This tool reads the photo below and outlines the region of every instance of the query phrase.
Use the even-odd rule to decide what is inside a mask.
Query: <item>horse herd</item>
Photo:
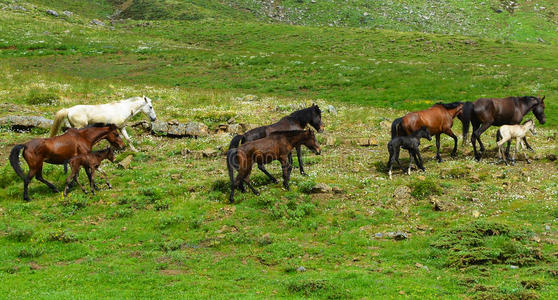
[[[28,187],[31,180],[35,177],[57,193],[56,187],[42,177],[42,166],[44,162],[55,164],[70,164],[72,171],[66,182],[64,193],[65,197],[70,186],[75,182],[85,191],[77,179],[81,166],[86,170],[92,194],[97,187],[94,182],[94,174],[103,159],[115,160],[112,147],[122,149],[125,145],[119,135],[118,130],[122,133],[132,150],[136,151],[125,129],[126,123],[131,117],[140,112],[144,112],[153,122],[156,118],[151,101],[147,96],[132,98],[109,104],[95,105],[80,105],[57,111],[50,138],[39,138],[14,146],[9,157],[10,163],[16,172],[24,181],[23,199],[29,202]],[[409,151],[410,163],[406,173],[410,173],[413,158],[420,170],[425,170],[419,150],[420,138],[431,140],[433,135],[436,139],[436,159],[441,163],[440,146],[440,137],[442,133],[452,137],[454,145],[451,155],[457,155],[457,137],[451,130],[454,118],[459,118],[463,125],[463,143],[467,138],[470,123],[473,128],[471,138],[475,159],[480,160],[485,148],[479,137],[491,126],[502,126],[499,130],[497,136],[500,157],[502,157],[502,147],[507,142],[506,156],[505,160],[507,164],[511,139],[516,139],[516,154],[524,142],[528,149],[532,150],[525,138],[527,131],[535,134],[534,123],[531,119],[520,126],[524,116],[532,111],[541,125],[546,122],[544,97],[525,96],[525,97],[491,98],[482,98],[472,102],[438,103],[427,109],[409,113],[402,117],[394,120],[391,127],[391,140],[388,144],[389,159],[388,164],[388,175],[392,178],[392,165],[396,162],[401,167],[399,156],[401,147]],[[292,150],[296,149],[300,173],[305,176],[301,148],[304,145],[319,156],[321,150],[313,130],[306,127],[311,126],[320,134],[324,129],[321,110],[316,104],[297,111],[272,124],[255,128],[233,138],[226,154],[231,190],[229,200],[233,204],[235,189],[245,192],[244,183],[258,196],[258,192],[250,183],[249,176],[254,164],[275,183],[279,182],[265,169],[264,165],[276,160],[281,163],[284,188],[288,190],[293,163]],[[107,140],[112,146],[101,151],[92,151],[92,147],[101,140]],[[25,175],[20,165],[19,156],[21,151],[29,167],[29,173]],[[64,134],[56,136],[63,121],[69,129]],[[100,173],[104,175],[107,185],[111,188],[106,175],[99,169]],[[476,145],[477,141],[480,147],[478,152]],[[234,170],[238,173],[235,179]]]

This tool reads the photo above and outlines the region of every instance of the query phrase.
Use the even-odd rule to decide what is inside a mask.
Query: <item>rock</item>
[[[105,23],[97,19],[92,19],[90,23],[94,25],[101,26],[105,26]]]
[[[297,272],[305,272],[306,270],[307,269],[303,266],[301,266],[297,268]]]
[[[384,234],[380,232],[381,233],[375,233],[375,237],[377,238],[381,238],[385,235]]]
[[[58,17],[59,15],[56,11],[52,10],[48,9],[50,10],[46,10],[46,13],[53,16]]]
[[[325,143],[327,146],[331,146],[335,145],[336,140],[335,137],[331,136],[327,136],[326,139],[326,143]]]
[[[129,168],[133,158],[133,155],[128,155],[128,156],[123,159],[123,160],[119,162],[117,166],[124,169],[128,169]]]
[[[344,193],[343,192],[343,190],[341,188],[337,187],[333,187],[332,189],[333,193],[338,194]]]
[[[366,17],[370,15],[369,14],[368,12],[364,12],[363,15],[364,16]]]
[[[205,124],[197,122],[189,122],[184,124],[176,122],[170,123],[161,121],[151,122],[151,129],[154,133],[163,134],[176,137],[181,137],[188,136],[193,137],[208,136],[208,128]]]
[[[361,146],[376,146],[378,145],[378,141],[375,138],[371,137],[369,138],[359,138],[357,141],[358,145]]]
[[[188,149],[182,149],[181,151],[181,155],[184,156],[191,153],[192,152]]]
[[[202,156],[207,158],[209,157],[213,157],[217,156],[219,152],[217,150],[208,148],[209,149],[202,150]]]
[[[555,154],[548,154],[546,155],[546,159],[547,159],[551,161],[556,161],[557,157],[557,155]]]
[[[17,5],[11,5],[10,8],[14,10],[28,11],[27,10],[25,7]]]
[[[407,234],[404,232],[396,232],[393,237],[395,241],[396,240],[403,240],[407,239]]]
[[[235,123],[235,119],[236,118],[232,117],[228,120],[227,121],[228,124],[232,124]]]
[[[259,126],[252,124],[239,123],[242,128],[243,132],[245,132],[255,128]]]
[[[519,266],[511,265],[510,264],[510,269],[519,269]]]
[[[332,188],[328,185],[323,183],[317,183],[312,189],[312,193],[328,193],[332,192]]]
[[[255,101],[259,98],[255,95],[254,95],[248,94],[250,95],[246,95],[241,98],[242,101]]]
[[[20,132],[23,131],[28,131],[33,128],[37,128],[50,129],[53,124],[52,120],[37,116],[8,116],[0,118],[0,126],[10,126],[11,130]]]
[[[218,126],[217,133],[229,132],[228,131],[229,125],[227,124],[221,124],[219,125]]]
[[[72,12],[68,11],[63,11],[63,14],[68,17],[70,17],[74,14]]]
[[[371,136],[368,140],[369,145],[372,146],[376,146],[378,145],[378,141],[374,138],[372,137]]]
[[[539,41],[541,43],[545,43],[545,40],[539,37],[537,37],[537,41]]]
[[[551,229],[552,228],[548,225],[545,225],[545,231],[550,231]]]
[[[337,111],[333,105],[328,105],[326,108],[326,110],[330,113],[335,114],[333,115],[337,115]]]
[[[238,134],[242,134],[244,132],[242,126],[239,124],[230,124],[228,127],[228,131],[229,133]]]
[[[393,194],[393,197],[397,199],[410,199],[411,197],[411,189],[407,186],[401,185],[403,186],[398,186],[395,190]]]
[[[480,212],[477,210],[473,210],[472,213],[473,217],[477,218],[480,217]]]

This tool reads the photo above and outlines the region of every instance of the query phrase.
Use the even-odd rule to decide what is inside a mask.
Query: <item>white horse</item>
[[[78,105],[65,109],[61,109],[56,113],[53,125],[50,133],[50,137],[54,137],[58,132],[63,120],[67,119],[68,127],[81,128],[91,124],[100,123],[115,124],[121,131],[133,151],[138,152],[132,144],[131,140],[126,131],[125,125],[129,119],[141,111],[150,117],[151,121],[156,121],[156,114],[153,108],[152,103],[150,98],[144,96],[142,97],[134,97],[113,103],[96,105]]]
[[[512,162],[515,162],[517,152],[521,151],[521,148],[525,148],[523,140],[526,134],[530,131],[534,135],[536,135],[535,124],[533,120],[529,120],[520,125],[506,125],[499,127],[498,134],[502,139],[497,143],[498,147],[499,157],[501,160],[503,157],[502,149],[504,144],[510,139],[515,138],[516,140],[516,145],[512,160]],[[526,162],[530,163],[526,153],[524,153]],[[505,161],[507,165],[507,157]]]

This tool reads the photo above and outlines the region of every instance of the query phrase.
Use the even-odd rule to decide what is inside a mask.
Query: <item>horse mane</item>
[[[445,103],[439,102],[434,105],[440,105],[444,107],[444,108],[449,110],[450,109],[454,109],[458,107],[459,105],[463,104],[463,102],[459,102]]]
[[[318,106],[313,105],[313,106],[296,111],[292,113],[288,116],[287,117],[308,123],[310,120],[313,113],[313,109],[321,118],[321,111]]]

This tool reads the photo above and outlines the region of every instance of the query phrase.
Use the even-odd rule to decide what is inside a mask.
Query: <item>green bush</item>
[[[42,248],[30,247],[32,248],[23,248],[19,250],[17,256],[20,258],[33,258],[41,256],[44,252],[44,249]]]
[[[26,104],[35,105],[57,105],[59,101],[59,97],[54,93],[50,91],[46,91],[38,89],[31,89],[27,95],[24,100]]]
[[[442,191],[439,185],[435,182],[429,179],[419,180],[413,182],[410,186],[412,190],[411,195],[417,199],[422,200],[427,198],[432,195],[441,195]]]
[[[23,227],[21,228],[9,228],[8,231],[7,238],[13,241],[22,242],[28,241],[30,239],[34,232],[32,228],[27,227]]]
[[[74,242],[78,240],[78,237],[73,233],[63,230],[58,230],[56,231],[52,231],[47,234],[47,240],[50,241],[59,241],[65,243],[69,243]]]

